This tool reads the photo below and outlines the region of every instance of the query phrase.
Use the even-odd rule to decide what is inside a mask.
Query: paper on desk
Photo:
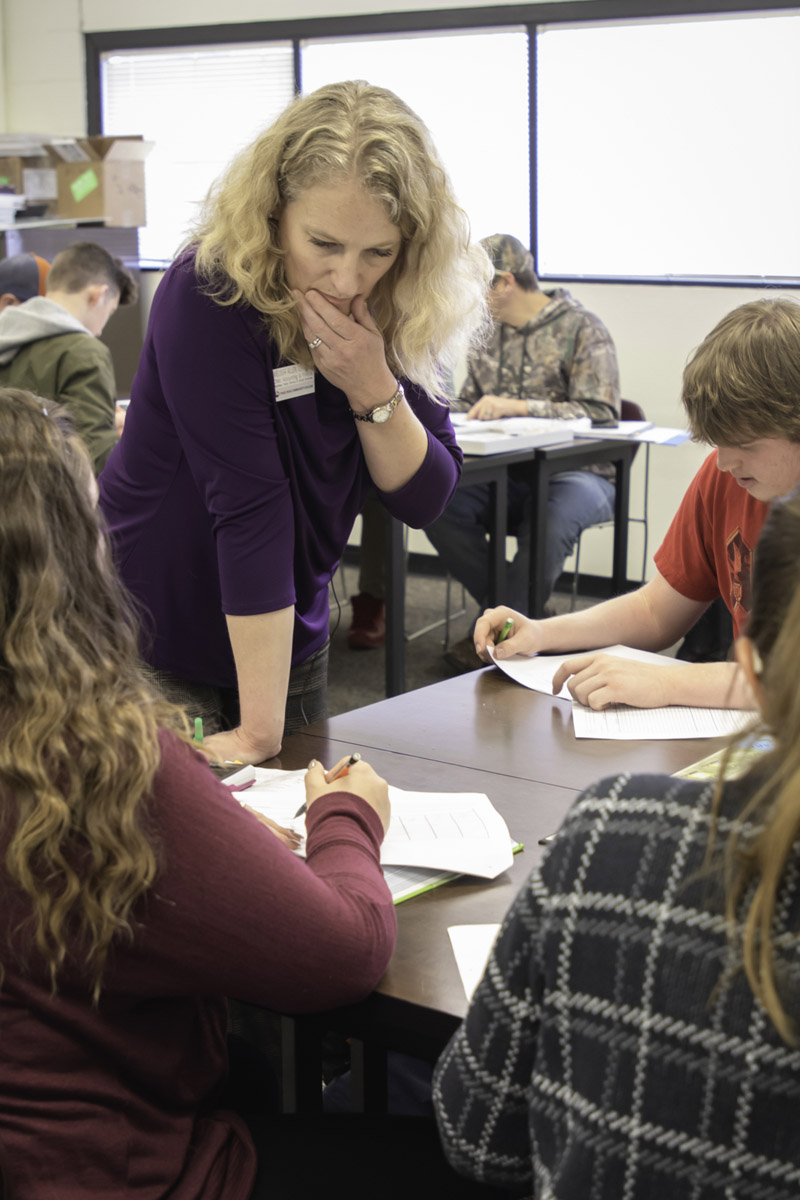
[[[517,449],[526,449],[571,441],[579,430],[588,430],[591,423],[588,417],[559,420],[552,418],[512,417],[486,421],[476,419],[468,420],[464,413],[452,413],[451,417],[458,443],[465,453],[483,455]]]
[[[650,421],[620,421],[617,426],[598,426],[586,431],[576,431],[574,436],[580,439],[588,438],[599,439],[617,439],[666,445],[679,445],[688,440],[690,436],[688,430],[671,427],[654,426]]]
[[[612,740],[669,740],[727,736],[745,727],[752,721],[753,713],[743,710],[674,706],[645,709],[624,705],[616,705],[600,711],[593,710],[574,701],[565,684],[556,698],[572,703],[573,728],[576,737]],[[525,656],[517,655],[510,659],[495,659],[496,664],[513,679],[527,687],[552,696],[552,679],[563,662],[585,652],[571,652],[566,654]],[[584,653],[601,653],[668,668],[681,665],[672,657],[618,645]]]
[[[516,655],[508,659],[497,659],[492,652],[495,663],[499,667],[514,680],[531,689],[552,696],[552,683],[555,674],[564,661],[586,654],[605,654],[666,667],[677,665],[675,660],[667,656],[620,645],[616,645],[591,651],[575,651],[557,654],[537,654],[532,657]],[[556,698],[572,703],[573,699],[565,683]]]
[[[453,926],[448,928],[448,932],[461,979],[468,1000],[472,999],[473,994],[482,977],[498,932],[500,928],[500,924],[482,924]]]
[[[390,824],[381,849],[381,864],[431,868],[493,879],[512,865],[512,844],[506,823],[484,793],[431,793],[409,792],[390,786],[389,794],[392,810]],[[284,771],[255,767],[256,783],[241,793],[234,793],[244,804],[286,827],[305,833],[305,817],[295,818],[295,814],[305,800],[304,771]],[[239,775],[232,775],[225,781],[234,785]]]
[[[642,709],[624,705],[614,705],[597,712],[580,704],[573,704],[573,726],[576,737],[615,740],[652,740],[691,739],[728,736],[752,723],[754,714],[744,710],[676,706]]]

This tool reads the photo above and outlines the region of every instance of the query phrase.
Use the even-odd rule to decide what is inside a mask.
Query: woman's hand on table
[[[371,766],[363,760],[350,765],[349,757],[345,757],[326,771],[320,762],[312,760],[309,764],[305,779],[306,803],[308,808],[320,797],[338,792],[349,792],[362,798],[370,805],[380,818],[385,832],[388,828],[390,817],[390,805],[387,782],[377,774]],[[346,767],[347,774],[339,774]]]
[[[272,748],[259,744],[251,738],[243,727],[240,726],[232,730],[213,734],[205,737],[201,747],[209,756],[222,762],[237,762],[247,765],[257,765],[272,756]]]
[[[467,419],[484,420],[490,420],[508,417],[528,416],[527,401],[492,395],[485,395],[472,406],[467,413]]]
[[[488,609],[477,620],[474,632],[475,650],[485,662],[493,662],[490,650],[496,649],[496,656],[500,658],[510,658],[517,654],[530,656],[546,648],[542,628],[543,622],[531,620],[520,613],[505,606]],[[514,620],[511,630],[500,644],[497,640],[508,619]]]
[[[319,338],[321,343],[312,350],[313,361],[322,374],[335,386],[345,392],[353,409],[359,412],[365,412],[392,399],[398,383],[387,363],[382,336],[369,311],[363,297],[358,295],[353,298],[348,315],[316,291],[311,290],[304,294],[294,289],[292,294],[296,301],[305,339],[310,344]]]

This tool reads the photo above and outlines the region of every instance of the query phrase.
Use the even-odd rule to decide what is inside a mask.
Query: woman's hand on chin
[[[295,290],[291,293],[297,302],[304,335],[311,351],[314,364],[330,383],[344,391],[355,411],[365,412],[391,399],[397,387],[397,382],[386,361],[383,338],[368,309],[364,298],[358,294],[352,299],[349,316],[318,292],[310,290],[305,295]]]

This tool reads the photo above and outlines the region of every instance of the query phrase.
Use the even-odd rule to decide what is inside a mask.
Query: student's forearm
[[[705,609],[705,604],[687,599],[672,589],[659,574],[641,588],[579,612],[549,619],[541,623],[542,648],[553,652],[592,649],[620,643],[648,651],[661,651],[672,645],[689,630]]]
[[[746,709],[757,709],[757,703],[740,668],[733,662],[717,663],[687,663],[663,669],[662,681],[668,697],[667,703],[671,705],[685,705],[699,707]]]

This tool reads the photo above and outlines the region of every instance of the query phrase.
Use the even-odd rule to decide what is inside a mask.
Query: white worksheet
[[[554,675],[563,662],[586,654],[606,654],[667,667],[676,666],[676,660],[667,656],[619,645],[615,645],[591,651],[575,651],[557,654],[539,654],[532,657],[517,655],[509,659],[495,659],[496,665],[517,682],[529,688],[552,696],[552,683]],[[572,702],[572,697],[565,684],[556,698]]]
[[[471,1000],[485,969],[500,926],[499,924],[482,924],[478,925],[463,925],[448,927],[448,933],[467,999]]]
[[[565,684],[556,698],[571,703],[575,737],[581,738],[616,740],[660,740],[717,737],[730,735],[747,726],[753,720],[753,713],[745,710],[675,706],[643,709],[625,705],[615,705],[598,712],[574,701]],[[672,657],[618,645],[590,651],[528,657],[519,655],[507,660],[494,658],[496,665],[517,682],[533,690],[552,696],[552,680],[561,663],[585,653],[605,654],[668,668],[682,665]]]
[[[751,711],[683,706],[673,706],[645,709],[624,705],[613,705],[601,711],[595,711],[576,702],[573,706],[573,726],[576,737],[617,740],[659,740],[719,737],[731,735],[752,723],[755,714]]]
[[[484,793],[432,793],[410,792],[390,786],[391,820],[381,850],[381,864],[431,868],[493,879],[512,865],[512,843],[506,823]],[[305,800],[304,770],[288,771],[249,767],[225,780],[243,804],[304,835],[305,817],[296,815]],[[245,790],[236,791],[236,782],[251,782],[254,774],[255,782]]]

